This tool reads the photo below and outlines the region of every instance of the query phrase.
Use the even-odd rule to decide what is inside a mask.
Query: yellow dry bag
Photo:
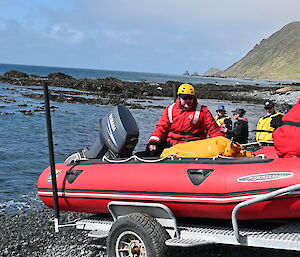
[[[254,153],[250,151],[242,150],[242,146],[236,143],[232,143],[232,141],[224,137],[216,137],[202,140],[193,141],[185,143],[178,144],[169,148],[164,149],[160,157],[170,156],[172,155],[176,157],[197,158],[210,158],[219,156],[219,155],[227,157],[250,157],[254,156]]]

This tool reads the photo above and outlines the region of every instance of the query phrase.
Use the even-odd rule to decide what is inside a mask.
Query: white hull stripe
[[[251,195],[232,197],[224,198],[220,198],[196,197],[187,197],[169,196],[165,196],[143,195],[121,194],[114,194],[92,193],[82,193],[62,192],[58,192],[58,196],[69,197],[81,197],[104,198],[127,198],[134,199],[153,200],[153,199],[169,201],[177,201],[192,202],[196,201],[203,202],[218,202],[222,203],[231,202],[242,201],[247,199],[254,198],[257,196],[261,196],[262,194]],[[53,196],[53,193],[48,191],[46,192],[42,191],[38,191],[38,195],[41,196],[50,197],[48,196]],[[295,191],[294,194],[296,193]]]

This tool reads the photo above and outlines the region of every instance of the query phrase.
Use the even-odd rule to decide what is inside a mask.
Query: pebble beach
[[[87,233],[83,231],[79,231],[71,228],[67,229],[62,229],[59,233],[55,233],[53,219],[53,211],[42,207],[39,208],[32,206],[31,210],[21,211],[15,214],[0,216],[0,256],[13,257],[92,257],[108,257],[106,254],[106,241],[102,239],[95,240],[91,238],[87,237]],[[298,252],[245,247],[218,245],[211,245],[198,248],[182,249],[175,249],[176,257],[256,257],[279,257],[283,255],[287,257],[295,257],[300,256]],[[61,218],[66,222],[71,222],[83,216],[82,214],[67,212],[61,212]]]

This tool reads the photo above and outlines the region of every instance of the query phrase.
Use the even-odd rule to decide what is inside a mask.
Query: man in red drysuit
[[[195,90],[193,86],[189,84],[182,84],[178,89],[178,97],[175,103],[165,109],[161,118],[157,124],[155,129],[149,140],[146,151],[148,150],[158,156],[165,147],[170,147],[177,144],[195,140],[205,139],[209,136],[210,137],[224,136],[207,106],[198,104],[195,94]]]
[[[295,106],[282,118],[283,125],[275,130],[273,134],[274,145],[277,151],[279,157],[286,157],[284,158],[293,157],[300,157],[300,144],[299,140],[300,136],[300,98]]]

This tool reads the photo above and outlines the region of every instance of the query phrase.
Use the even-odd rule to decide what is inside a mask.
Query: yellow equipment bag
[[[232,143],[232,141],[224,137],[215,137],[207,139],[188,142],[175,145],[169,148],[164,149],[160,157],[170,156],[172,155],[176,157],[197,158],[209,158],[216,157],[220,155],[226,157],[253,157],[254,153],[250,151],[242,150],[242,146],[236,143]]]

